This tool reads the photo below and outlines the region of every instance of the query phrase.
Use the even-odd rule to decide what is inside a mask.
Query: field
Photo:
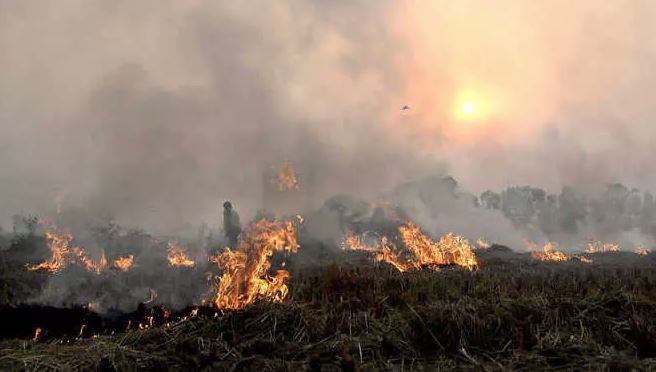
[[[71,325],[71,330],[53,331],[34,341],[31,336],[0,340],[0,369],[5,370],[189,370],[309,370],[314,371],[471,369],[476,370],[531,370],[548,368],[566,370],[653,370],[656,366],[656,270],[654,254],[640,256],[627,252],[597,254],[592,265],[573,260],[565,262],[543,262],[534,260],[529,254],[514,253],[503,247],[494,247],[476,252],[480,268],[471,272],[458,267],[445,267],[439,271],[421,270],[402,273],[385,264],[374,264],[360,252],[344,252],[310,266],[291,265],[290,293],[282,303],[259,302],[240,310],[220,311],[208,307],[190,308],[162,317],[161,308],[144,305],[133,316],[153,315],[152,326],[136,327],[126,332],[123,320],[92,317],[89,310],[80,310],[94,331],[77,338],[78,323]],[[8,292],[39,283],[38,275],[4,265],[2,277],[4,301],[8,299]],[[53,309],[31,309],[47,313]]]

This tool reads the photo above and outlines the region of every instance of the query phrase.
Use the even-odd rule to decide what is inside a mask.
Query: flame
[[[100,260],[96,263],[91,259],[86,256],[86,254],[82,248],[77,247],[73,249],[74,254],[77,256],[84,266],[88,271],[95,272],[98,274],[107,266],[107,260],[104,251],[102,252]]]
[[[536,243],[532,242],[528,242],[530,248],[532,252],[533,257],[538,260],[545,261],[566,261],[570,259],[570,257],[561,251],[556,250],[557,244],[552,242],[547,242],[543,247],[542,251],[538,250]]]
[[[50,261],[46,261],[36,265],[28,266],[29,271],[45,270],[53,273],[58,272],[70,264],[77,262],[81,263],[87,270],[94,272],[98,274],[107,266],[107,260],[103,251],[100,259],[97,263],[88,257],[85,251],[80,247],[72,247],[72,243],[73,237],[68,234],[58,234],[51,231],[47,231],[46,236],[52,255]]]
[[[648,255],[651,251],[650,250],[643,247],[639,247],[635,249],[634,253],[638,254],[639,255],[644,256]]]
[[[439,242],[435,242],[421,232],[418,226],[412,222],[408,222],[407,224],[398,228],[401,240],[408,252],[405,254],[401,251],[386,236],[380,237],[373,246],[364,244],[362,237],[351,234],[346,237],[342,243],[342,249],[355,250],[375,253],[374,259],[379,262],[387,262],[403,273],[411,269],[419,269],[423,267],[427,267],[437,270],[441,266],[454,264],[472,270],[478,266],[472,247],[465,238],[449,233],[442,237]]]
[[[68,256],[71,254],[70,243],[73,237],[69,235],[59,235],[47,230],[46,235],[49,247],[52,253],[52,257],[50,261],[43,262],[37,265],[27,267],[31,271],[44,270],[52,272],[57,272],[64,268],[68,263]]]
[[[405,226],[401,226],[399,230],[401,238],[406,247],[413,253],[416,259],[412,266],[417,268],[425,266],[433,267],[454,264],[472,270],[478,267],[476,258],[470,243],[463,237],[448,233],[441,237],[440,241],[435,243],[427,236],[422,233],[417,225],[412,222],[408,222]]]
[[[168,241],[168,257],[169,265],[172,266],[193,267],[195,264],[195,262],[189,258],[183,248],[179,246],[176,241]]]
[[[121,257],[115,260],[112,265],[115,268],[120,270],[124,272],[126,272],[132,267],[133,263],[134,256],[131,254],[125,257]]]
[[[280,191],[295,190],[299,188],[298,180],[295,172],[291,165],[288,161],[286,161],[281,163],[272,165],[272,169],[275,170],[275,174],[271,181],[278,189]]]
[[[491,245],[483,239],[479,238],[476,242],[477,247],[481,249],[487,249],[491,247]]]
[[[35,333],[33,338],[32,341],[37,342],[42,332],[42,328],[41,327],[37,327],[35,330]]]
[[[593,260],[589,258],[582,255],[576,257],[582,262],[588,264],[592,264],[593,262]]]
[[[238,246],[238,250],[234,251],[228,248],[223,252],[208,259],[216,265],[224,270],[223,274],[219,277],[212,302],[218,309],[238,309],[250,304],[259,299],[265,299],[275,302],[281,302],[288,295],[288,289],[285,283],[290,274],[284,270],[278,270],[273,277],[267,273],[270,267],[269,259],[274,252],[296,252],[298,248],[295,225],[290,221],[268,221],[263,219],[248,228]]]
[[[587,245],[586,249],[586,253],[594,254],[594,253],[617,252],[620,250],[618,244],[606,243],[596,240],[591,240]]]

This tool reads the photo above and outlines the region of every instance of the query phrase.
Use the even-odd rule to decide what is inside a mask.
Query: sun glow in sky
[[[485,100],[477,93],[467,90],[469,91],[463,91],[459,93],[456,99],[454,110],[454,116],[457,121],[476,121],[484,119],[486,115],[486,107]]]
[[[462,112],[464,116],[469,116],[473,115],[475,111],[475,107],[474,103],[468,101],[462,104]]]

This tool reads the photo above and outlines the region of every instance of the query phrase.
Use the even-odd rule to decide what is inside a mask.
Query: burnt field
[[[311,265],[289,262],[288,296],[278,303],[260,301],[236,310],[220,310],[213,306],[186,307],[170,310],[160,302],[141,303],[135,311],[97,313],[86,306],[62,308],[20,304],[43,286],[49,277],[4,260],[2,270],[3,328],[0,344],[0,370],[134,370],[141,369],[262,370],[427,370],[456,368],[481,370],[578,369],[631,369],[646,370],[656,368],[656,270],[654,254],[641,256],[628,252],[595,253],[592,265],[578,261],[546,262],[496,246],[475,251],[479,269],[470,271],[457,266],[401,272],[384,262],[374,264],[364,252],[340,252],[318,259]],[[175,268],[181,277],[192,277],[204,270]],[[304,259],[300,251],[296,260]]]

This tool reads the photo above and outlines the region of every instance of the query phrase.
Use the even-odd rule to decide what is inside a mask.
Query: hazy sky
[[[532,2],[524,1],[322,1],[114,0],[0,0],[0,224],[16,212],[43,213],[59,204],[109,212],[125,223],[164,228],[205,220],[218,223],[220,203],[229,198],[247,215],[261,206],[263,171],[275,162],[290,159],[306,182],[305,189],[316,200],[340,192],[375,194],[405,180],[442,172],[453,174],[466,188],[474,191],[528,183],[556,191],[565,184],[587,187],[614,181],[656,190],[656,167],[651,155],[656,141],[656,70],[656,4],[651,0],[601,2],[597,0]]]

